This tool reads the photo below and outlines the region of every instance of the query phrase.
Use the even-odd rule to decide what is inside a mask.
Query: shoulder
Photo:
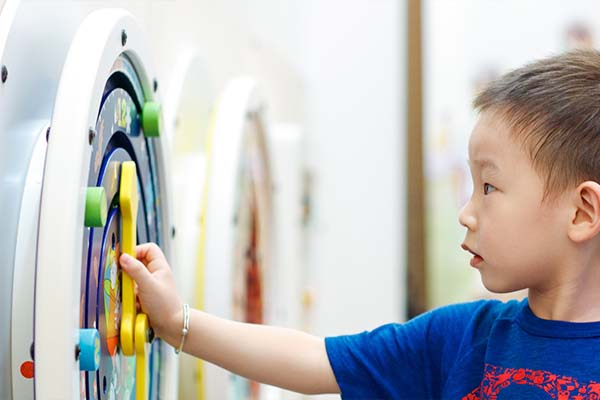
[[[483,327],[493,323],[499,319],[514,319],[525,302],[523,301],[512,300],[508,302],[504,302],[497,300],[480,300],[464,303],[459,303],[441,307],[430,311],[421,316],[430,319],[436,323],[465,323],[473,325],[475,327]]]
[[[441,346],[450,351],[454,351],[459,347],[471,345],[482,338],[487,337],[495,323],[500,319],[512,319],[521,307],[521,303],[517,301],[503,302],[495,300],[482,300],[470,302],[454,304],[437,308],[422,314],[404,323],[389,323],[370,331],[365,331],[359,334],[326,338],[327,348],[341,342],[347,347],[362,346],[375,349],[381,346],[398,350],[402,347],[415,349],[421,347],[430,349],[435,346]]]
[[[483,337],[487,337],[494,326],[501,320],[514,320],[524,303],[523,301],[512,300],[508,302],[504,302],[497,300],[480,300],[471,302],[455,304],[441,307],[428,312],[414,319],[416,323],[420,318],[424,319],[432,334],[451,335],[456,337],[454,339],[469,342],[474,342]]]
[[[474,349],[481,340],[485,341],[497,320],[507,318],[513,318],[519,308],[519,303],[515,301],[507,303],[489,300],[449,305],[429,311],[405,323],[391,323],[357,334],[325,338],[325,347],[333,370],[343,394],[347,396],[358,394],[369,394],[362,397],[411,398],[427,398],[436,397],[449,368],[460,358]],[[387,394],[381,396],[382,390]],[[390,386],[390,382],[397,383]]]
[[[385,325],[379,329],[383,328],[387,329],[402,328],[430,329],[440,328],[447,332],[456,329],[461,331],[469,326],[473,329],[481,329],[491,325],[499,319],[510,319],[514,318],[522,306],[522,302],[514,300],[507,302],[502,302],[498,300],[480,300],[476,301],[459,303],[443,306],[426,312],[410,320],[403,324],[393,324]]]

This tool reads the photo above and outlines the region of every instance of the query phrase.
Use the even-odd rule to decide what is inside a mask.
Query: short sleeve
[[[388,324],[371,331],[367,331],[357,334],[325,338],[326,350],[343,399],[416,399],[439,398],[449,364],[453,365],[461,349],[471,344],[467,329],[483,302],[472,302],[443,307],[426,313],[403,324]]]

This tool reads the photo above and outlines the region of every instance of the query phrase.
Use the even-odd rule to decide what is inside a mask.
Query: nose
[[[471,231],[476,231],[477,227],[477,220],[473,211],[473,206],[471,198],[462,208],[459,214],[459,223],[466,228]]]

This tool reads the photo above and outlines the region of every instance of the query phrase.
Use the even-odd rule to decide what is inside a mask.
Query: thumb
[[[120,258],[120,263],[121,267],[125,272],[131,276],[131,277],[139,286],[144,287],[149,284],[152,277],[150,273],[144,264],[135,258],[134,258],[128,254],[123,253]]]

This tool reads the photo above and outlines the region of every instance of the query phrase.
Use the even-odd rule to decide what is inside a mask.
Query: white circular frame
[[[123,52],[130,58],[139,76],[147,101],[153,96],[149,77],[153,76],[148,66],[149,52],[139,25],[127,11],[116,9],[94,11],[82,23],[73,41],[64,65],[54,109],[42,190],[37,261],[35,319],[35,391],[37,399],[74,399],[80,397],[80,373],[75,354],[79,333],[81,263],[83,244],[81,233],[84,227],[85,196],[91,152],[91,147],[88,142],[88,131],[95,126],[103,91],[113,64]],[[165,135],[162,135],[156,150],[162,205],[163,249],[170,259],[170,231],[171,223],[168,151]],[[161,398],[170,399],[176,397],[176,358],[165,344],[161,376]],[[124,30],[127,34],[126,44],[122,45],[121,36]]]
[[[238,175],[243,157],[245,135],[248,135],[249,123],[255,119],[260,123],[262,132],[256,132],[260,145],[260,155],[268,188],[267,199],[257,199],[257,205],[262,221],[268,232],[272,231],[271,182],[266,130],[267,122],[264,114],[265,104],[253,78],[243,77],[232,80],[227,86],[218,101],[212,134],[206,190],[207,190],[205,217],[204,284],[204,304],[206,312],[227,318],[233,318],[233,300],[235,264],[235,242],[237,229],[233,223],[238,206]],[[228,398],[231,393],[229,372],[206,363],[204,367],[205,398]],[[270,247],[270,238],[266,234],[263,239],[266,245],[261,264],[263,280],[263,298],[269,298],[269,277],[272,273]]]

